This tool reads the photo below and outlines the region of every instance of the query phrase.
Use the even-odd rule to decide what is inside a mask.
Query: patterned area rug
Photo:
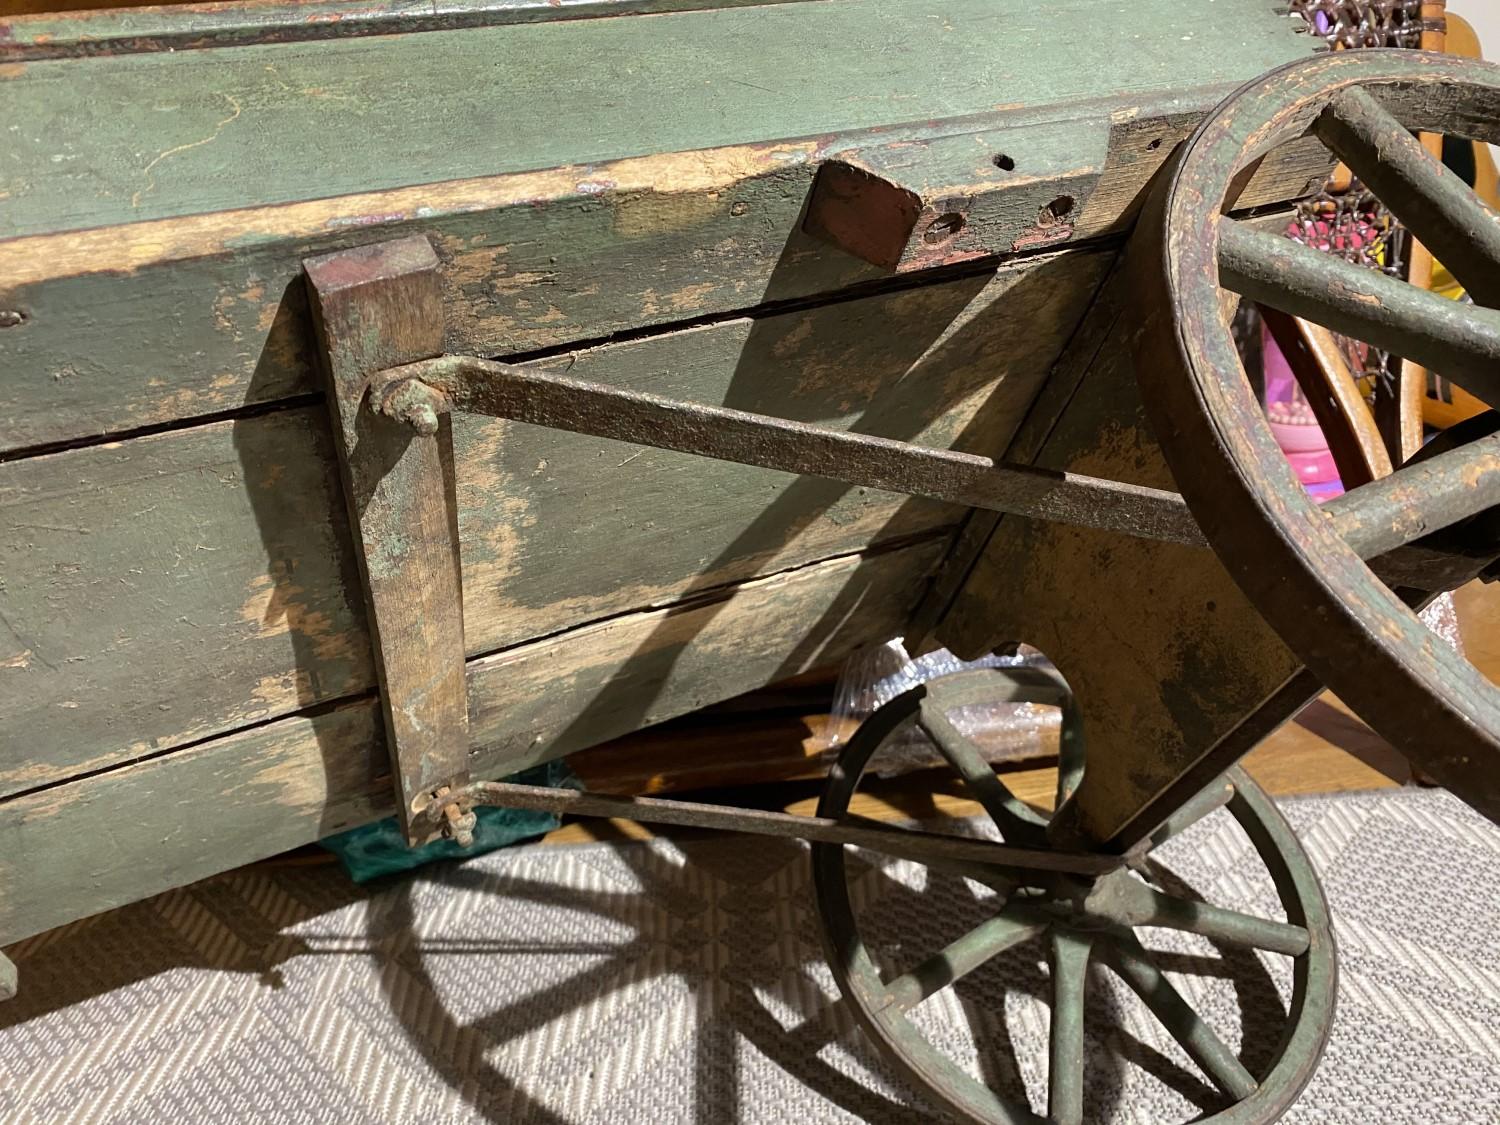
[[[442,866],[361,890],[330,866],[249,869],[31,939],[10,950],[21,971],[22,996],[0,1010],[0,1121],[17,1125],[107,1122],[417,1123],[896,1122],[932,1120],[933,1112],[895,1080],[844,1012],[822,959],[805,855],[795,843],[700,836],[672,841],[524,848]],[[1332,903],[1341,953],[1340,1009],[1327,1054],[1291,1122],[1500,1122],[1500,831],[1442,792],[1395,792],[1290,801],[1284,805],[1319,867]],[[917,1009],[928,1036],[1014,1096],[1041,1099],[1046,1063],[1045,971],[1041,944],[1014,951]],[[1192,1119],[1217,1104],[1202,1077],[1106,969],[1089,977],[1088,1119],[1159,1123]],[[1203,953],[1153,940],[1167,969],[1174,954],[1218,959],[1216,978],[1174,978],[1252,1065],[1275,1039],[1288,973],[1275,956]],[[860,867],[854,892],[891,939],[930,952],[985,914],[976,885],[897,865]],[[1185,882],[1221,905],[1265,908],[1269,885],[1240,828],[1221,812],[1169,845],[1168,865]]]

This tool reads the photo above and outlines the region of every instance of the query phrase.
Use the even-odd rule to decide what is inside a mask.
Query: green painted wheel
[[[908,1081],[960,1117],[985,1122],[1079,1122],[1083,1119],[1085,982],[1091,961],[1106,965],[1126,983],[1221,1094],[1222,1106],[1205,1119],[1220,1125],[1274,1121],[1292,1104],[1308,1081],[1321,1054],[1332,1022],[1336,988],[1335,952],[1324,896],[1305,852],[1268,795],[1236,768],[1180,809],[1149,841],[1151,851],[1219,808],[1226,807],[1253,843],[1277,888],[1286,922],[1226,910],[1186,896],[1142,853],[1127,867],[1096,879],[967,864],[947,870],[993,890],[983,921],[956,940],[889,977],[883,976],[861,931],[850,888],[847,845],[815,844],[812,848],[814,885],[829,962],[842,993],[868,1035]],[[914,688],[882,707],[857,732],[832,770],[818,815],[845,817],[871,758],[910,719],[927,733],[1008,842],[1046,847],[1046,818],[1015,798],[948,716],[958,708],[982,701],[1015,700],[1060,705],[1065,715],[1059,789],[1067,792],[1077,781],[1083,751],[1065,686],[1055,675],[1019,667],[962,673]],[[917,1006],[1009,950],[1034,939],[1049,943],[1051,1011],[1046,1115],[980,1081],[927,1037],[910,1017]],[[1278,1044],[1253,1073],[1177,990],[1136,935],[1144,925],[1200,933],[1219,947],[1271,951],[1291,959],[1293,990]],[[991,1010],[1003,1011],[1004,995],[984,998]]]

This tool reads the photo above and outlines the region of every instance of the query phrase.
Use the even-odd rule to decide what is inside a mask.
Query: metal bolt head
[[[404,378],[378,390],[372,397],[372,406],[381,414],[411,426],[417,433],[426,436],[434,435],[439,427],[439,412],[446,412],[449,406],[441,393],[415,378]]]

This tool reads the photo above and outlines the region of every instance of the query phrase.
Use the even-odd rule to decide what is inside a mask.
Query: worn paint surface
[[[436,792],[467,780],[468,726],[463,669],[464,647],[463,604],[450,426],[439,429],[436,417],[425,435],[367,409],[366,390],[371,374],[388,366],[428,358],[442,349],[442,301],[438,260],[428,240],[416,236],[308,260],[306,280],[326,366],[326,399],[367,611],[366,623],[375,657],[384,730],[398,793],[398,817],[410,846],[429,843],[429,829],[414,827],[414,819]]]
[[[1057,0],[1046,19],[1069,28],[1068,50],[1039,50],[1033,10],[981,0],[913,0],[893,5],[827,0],[614,19],[551,22],[363,39],[226,48],[203,54],[165,53],[31,63],[0,86],[0,106],[15,129],[0,188],[8,193],[5,234],[32,234],[473,177],[970,115],[1008,104],[1038,105],[1229,84],[1309,52],[1309,44],[1264,0],[1222,0],[1210,50],[1184,44],[1175,5],[1159,2],[1103,11],[1091,0]],[[1130,67],[1102,67],[1129,45]]]
[[[1008,642],[1025,641],[1046,653],[1066,676],[1080,707],[1088,756],[1084,779],[1075,799],[1086,833],[1109,841],[1126,818],[1211,747],[1295,673],[1299,664],[1248,602],[1211,551],[1006,516],[1001,520],[938,631],[939,640],[962,655],[974,655]],[[1103,300],[1091,314],[1113,322],[1065,409],[1040,449],[1037,464],[1159,487],[1174,483],[1147,424],[1129,354],[1134,317],[1120,316],[1116,301]]]
[[[52,12],[0,21],[0,59],[28,60],[208,48],[239,44],[310,40],[639,14],[769,3],[801,3],[809,0],[430,0],[417,9],[404,0],[300,0],[294,3],[267,3],[262,0],[208,0],[186,8],[158,7]]]
[[[0,311],[15,311],[25,322],[0,334],[0,451],[186,419],[316,389],[299,261],[306,256],[415,232],[433,236],[444,259],[450,350],[504,355],[878,281],[886,272],[801,231],[803,212],[819,164],[851,151],[888,164],[946,146],[964,158],[941,177],[962,188],[984,175],[1005,183],[996,224],[976,222],[954,253],[1025,251],[1123,229],[1144,184],[1185,133],[1227,91],[1265,66],[1311,49],[1259,0],[1235,0],[1245,53],[1221,56],[1176,39],[1152,41],[1124,86],[1096,66],[1040,66],[1009,11],[971,20],[946,6],[939,22],[910,7],[874,8],[831,1],[777,7],[822,18],[856,7],[863,36],[908,19],[922,31],[889,60],[916,73],[922,51],[943,51],[943,82],[914,79],[904,94],[889,66],[877,68],[885,95],[873,99],[829,73],[829,103],[807,121],[782,119],[773,100],[715,66],[710,93],[673,102],[670,90],[654,88],[647,102],[682,127],[681,148],[583,151],[563,143],[525,158],[501,106],[478,99],[502,55],[443,54],[441,36],[408,36],[452,66],[463,97],[411,96],[389,111],[283,88],[263,66],[223,69],[240,49],[34,64],[0,91],[18,120],[49,122],[64,110],[51,93],[99,67],[125,74],[166,65],[185,75],[180,98],[114,139],[38,128],[0,166],[17,180],[0,218],[16,224],[0,242]],[[630,20],[582,21],[539,31],[559,35],[663,27],[662,20],[761,19],[759,9]],[[1284,198],[1310,175],[1273,158],[1247,193],[1246,203]],[[524,118],[586,120],[592,137],[605,137],[589,88],[562,92],[553,113]],[[283,47],[315,61],[326,94],[325,50],[390,51],[393,39]],[[227,114],[190,121],[197,101],[224,108],[223,89],[245,108],[211,143],[200,143]],[[958,84],[970,47],[994,36],[994,54]],[[87,212],[89,229],[70,230],[51,189]],[[1040,224],[1041,208],[1064,196],[1076,200],[1067,222]],[[236,130],[277,145],[275,156],[236,148]],[[141,169],[161,154],[148,192],[121,169]],[[1157,13],[1131,12],[1129,39]],[[719,105],[718,88],[739,90],[747,101]],[[496,28],[459,34],[503,36],[540,29]],[[969,153],[979,139],[995,139],[1003,152]],[[799,114],[819,99],[798,82]],[[1003,153],[1016,167],[1005,175],[987,161]],[[507,120],[506,145],[497,146],[492,121]],[[383,81],[370,97],[406,97]],[[285,205],[266,179],[284,176]],[[36,178],[72,174],[86,187]],[[308,149],[302,158],[287,154],[288,138]],[[731,35],[704,59],[719,57],[736,41]],[[348,169],[346,179],[328,183],[327,168]],[[945,45],[958,39],[967,45],[957,59]],[[121,126],[93,114],[94,130]],[[1108,26],[1093,8],[1083,24]],[[421,81],[444,81],[424,63]],[[945,185],[923,180],[935,199]],[[160,151],[140,152],[144,136]]]
[[[0,802],[0,944],[272,854],[391,813],[394,801],[376,704],[367,699],[308,715],[300,715],[53,789]],[[678,608],[627,615],[468,666],[475,775],[496,776],[837,659],[859,645],[880,641],[898,630],[944,546],[941,537],[892,552],[831,560]]]
[[[1330,102],[1352,87],[1364,88],[1407,129],[1493,139],[1500,131],[1500,66],[1404,50],[1365,59],[1338,55],[1269,74],[1207,120],[1138,236],[1139,294],[1174,309],[1174,318],[1157,317],[1137,341],[1144,394],[1185,494],[1237,583],[1316,675],[1423,770],[1488,816],[1500,818],[1500,690],[1411,612],[1420,595],[1386,587],[1339,535],[1336,523],[1313,504],[1278,452],[1219,312],[1220,251],[1256,241],[1218,218],[1224,190],[1233,173],[1279,140],[1321,119]],[[1474,355],[1493,332],[1493,313],[1481,309],[1474,320],[1452,325],[1443,342],[1462,342],[1476,375],[1493,375]],[[1331,325],[1351,302],[1352,280],[1339,279],[1309,313]],[[1430,221],[1463,221],[1450,196]],[[1239,271],[1228,268],[1222,280],[1233,285]],[[1474,253],[1481,256],[1489,240],[1474,240]],[[1482,468],[1484,450],[1476,449],[1476,468]],[[1365,324],[1366,337],[1380,326]]]
[[[308,407],[0,465],[0,700],[0,791],[13,792],[362,690],[374,683],[360,592],[324,410]],[[453,428],[467,639],[472,656],[591,621],[959,522],[961,509],[474,416],[457,416]],[[1001,450],[1090,299],[1110,255],[1081,252],[1028,263],[999,273],[807,310],[689,330],[540,361],[535,366],[615,385],[976,452]],[[143,681],[137,660],[148,652],[158,673]]]

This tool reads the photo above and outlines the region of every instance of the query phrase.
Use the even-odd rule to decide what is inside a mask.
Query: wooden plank
[[[1101,841],[1112,839],[1124,818],[1187,769],[1296,672],[1300,665],[1249,603],[1211,551],[1004,516],[936,634],[960,656],[973,656],[1008,642],[1024,641],[1050,656],[1068,680],[1080,704],[1089,765],[1074,805],[1086,834]],[[1158,487],[1174,484],[1146,422],[1129,351],[1133,321],[1120,317],[1099,350],[1078,390],[1040,450],[1037,464]]]
[[[9,20],[0,22],[0,61],[22,61],[324,39],[651,13],[772,3],[805,3],[809,0],[432,0],[416,9],[405,0],[295,0],[281,3],[253,0],[143,7],[129,6],[129,0],[7,0]]]
[[[451,426],[432,415],[429,434],[370,411],[366,397],[370,378],[377,371],[442,353],[443,317],[437,258],[426,238],[413,237],[309,260],[305,269],[328,376],[327,402],[346,503],[355,539],[379,686],[384,731],[399,794],[398,815],[410,846],[429,842],[431,832],[413,828],[413,818],[429,805],[439,788],[455,788],[467,780],[468,718],[464,679],[464,627]]]
[[[741,126],[714,116],[714,93],[673,104],[669,90],[650,93],[665,117],[702,116],[706,124],[683,134],[692,151],[606,157],[573,149],[537,152],[503,176],[490,122],[506,119],[502,106],[473,95],[488,83],[464,74],[462,106],[484,106],[480,132],[440,145],[460,117],[434,93],[382,116],[370,107],[401,93],[363,67],[361,103],[321,71],[324,50],[372,50],[359,42],[28,64],[22,76],[0,81],[0,105],[19,117],[57,118],[48,93],[71,68],[193,67],[205,71],[204,88],[150,118],[164,153],[136,207],[122,206],[144,185],[137,132],[111,142],[40,131],[35,153],[15,155],[15,175],[86,175],[87,165],[119,160],[115,219],[89,202],[91,187],[61,185],[88,213],[91,229],[55,233],[67,220],[49,211],[33,235],[0,240],[0,307],[25,319],[0,333],[0,453],[199,417],[315,390],[301,258],[411,233],[430,235],[443,258],[448,351],[508,355],[878,282],[885,272],[802,232],[803,210],[820,164],[882,145],[919,172],[928,147],[958,137],[974,151],[961,190],[998,178],[1015,189],[1003,223],[978,223],[991,253],[1015,253],[1038,218],[1035,198],[1076,197],[1076,220],[1048,228],[1075,241],[1125,229],[1144,185],[1201,115],[1243,79],[1311,49],[1261,0],[1235,0],[1242,53],[1221,55],[1163,39],[1133,76],[1146,84],[1129,92],[1094,65],[1060,71],[1048,84],[1024,86],[1038,52],[1015,50],[1018,12],[988,8],[962,41],[993,42],[998,87],[1025,91],[1027,103],[997,110],[983,80],[960,97],[955,59],[941,69],[956,117],[914,124],[911,96],[845,130],[839,110],[779,127],[776,107],[715,65],[713,85],[745,93]],[[306,51],[320,73],[303,95],[276,62],[252,68],[258,99],[212,143],[198,144],[223,117],[225,77],[210,61],[248,52]],[[305,134],[287,125],[262,130],[279,148],[269,165],[225,147],[250,121],[277,115],[284,100],[289,113],[323,113]],[[264,207],[260,178],[221,174],[226,167],[265,166],[281,176],[280,150],[291,142],[315,169],[283,186],[289,202]],[[1301,190],[1310,174],[1303,155],[1300,168],[1268,159],[1243,203],[1264,203]],[[369,175],[326,183],[330,148],[356,147]],[[572,27],[750,18],[761,8],[630,21],[577,21]],[[1089,7],[1089,28],[1162,17]],[[847,41],[829,57],[897,85],[885,66],[870,71]],[[482,66],[468,49],[452,57],[433,51],[444,67]],[[839,87],[838,105],[876,105],[855,87]],[[610,136],[597,114],[573,107],[594,137]],[[780,7],[826,14],[851,7],[829,1]],[[528,87],[522,119],[553,120],[573,103],[537,116]],[[991,163],[997,135],[1016,169],[1005,173]],[[255,186],[253,195],[216,198],[200,180],[237,192]],[[456,32],[463,41],[535,28]],[[358,117],[352,134],[330,133],[347,112]],[[883,5],[865,31],[897,18]],[[368,128],[402,131],[385,145]],[[447,166],[460,150],[478,166]],[[485,77],[505,69],[485,53]],[[442,37],[416,35],[424,54]],[[163,205],[175,184],[184,199]],[[575,54],[556,73],[575,73]],[[594,99],[595,81],[574,98]]]
[[[1051,51],[1032,9],[982,0],[910,0],[894,5],[854,0],[721,8],[634,18],[561,21],[324,42],[237,47],[190,55],[170,53],[30,63],[4,76],[0,96],[9,120],[30,119],[31,127],[16,134],[0,185],[8,193],[5,234],[39,234],[452,180],[826,134],[986,113],[998,103],[1040,105],[1228,86],[1311,51],[1267,0],[1221,0],[1212,51],[1181,37],[1180,10],[1168,0],[1143,0],[1127,10],[1101,8],[1092,0],[1054,0],[1045,22],[1068,32]],[[1101,67],[1124,40],[1133,46],[1129,67]]]
[[[368,699],[301,715],[0,803],[0,945],[302,844],[392,812],[393,800],[376,704]],[[944,544],[931,539],[900,550],[834,560],[758,581],[688,606],[628,615],[468,666],[475,775],[498,775],[842,657],[854,648],[897,632]]]
[[[374,683],[357,573],[323,408],[310,407],[0,464],[0,793],[24,790],[362,691]],[[461,416],[453,425],[468,653],[487,653],[597,620],[958,523],[962,512],[949,506],[497,421]],[[537,363],[595,381],[980,453],[1002,449],[1108,265],[1107,254],[1071,253],[945,283],[592,349]]]

